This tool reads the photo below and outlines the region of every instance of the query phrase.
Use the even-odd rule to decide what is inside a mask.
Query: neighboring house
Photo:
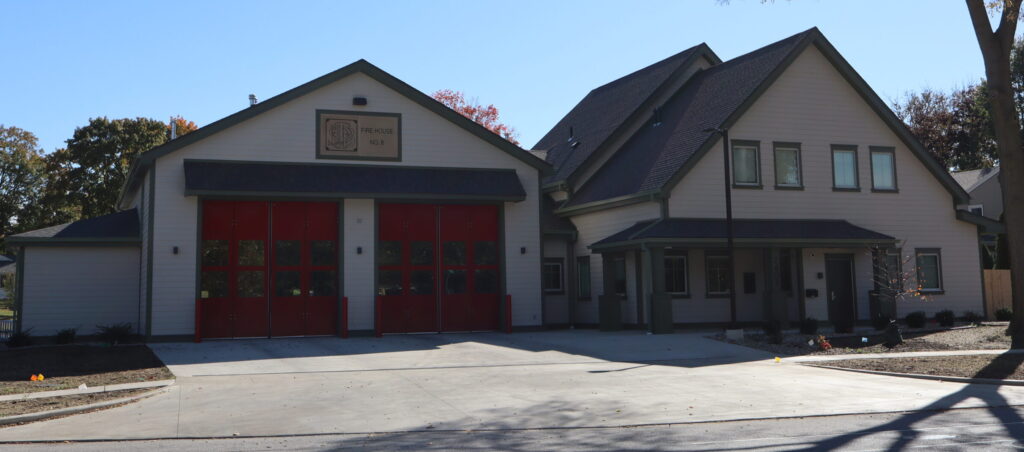
[[[556,170],[544,180],[544,192],[559,204],[553,214],[574,224],[573,235],[545,233],[545,285],[547,317],[551,322],[581,325],[614,322],[643,325],[727,324],[731,322],[796,321],[807,316],[843,325],[885,314],[885,306],[869,294],[888,280],[898,280],[908,289],[919,286],[925,297],[907,297],[895,303],[898,316],[913,311],[983,311],[976,218],[957,215],[954,205],[967,203],[970,197],[930,155],[816,28],[724,62],[702,44],[593,90],[534,146]],[[732,149],[731,186],[736,241],[734,286],[729,288],[723,184],[723,142],[715,128],[728,129]],[[732,307],[727,296],[734,289],[737,301]],[[556,268],[564,278],[556,283]]]
[[[998,167],[973,170],[953,172],[952,176],[957,182],[970,196],[970,201],[957,207],[996,221],[1001,221],[1003,210],[1003,201]]]
[[[816,318],[837,323],[868,319],[881,308],[868,300],[880,267],[883,279],[904,254],[912,257],[897,273],[907,286],[921,285],[931,301],[901,300],[897,311],[983,310],[974,216],[957,217],[953,205],[968,203],[969,196],[925,151],[816,28],[724,63],[703,44],[594,90],[527,153],[374,66],[361,60],[141,154],[132,167],[116,213],[8,237],[7,244],[19,248],[19,327],[44,336],[65,328],[130,322],[151,339],[251,337],[524,329],[604,323],[673,325]],[[738,246],[735,285],[726,285],[722,142],[709,128],[728,128],[733,142],[732,189]],[[737,292],[736,307],[727,302],[730,289]]]
[[[3,300],[7,299],[14,283],[14,279],[16,274],[16,264],[14,256],[0,255],[0,300]]]

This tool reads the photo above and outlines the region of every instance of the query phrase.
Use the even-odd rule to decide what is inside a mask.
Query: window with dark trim
[[[832,152],[833,186],[835,190],[849,190],[854,191],[859,190],[859,180],[857,156],[857,150],[856,146],[848,145],[832,145]]]
[[[732,162],[733,184],[740,187],[759,187],[761,183],[759,157],[759,143],[752,141],[747,141],[733,140],[731,154]]]
[[[683,251],[666,250],[664,260],[665,284],[665,291],[676,297],[684,297],[689,295],[688,272],[688,264],[687,253]]]
[[[892,192],[898,191],[897,182],[895,156],[895,149],[890,147],[880,147],[872,146],[870,149],[870,157],[872,180],[872,188],[875,191]]]
[[[545,258],[543,264],[543,289],[545,293],[554,294],[559,294],[564,293],[563,277],[564,259],[560,258]]]
[[[902,292],[904,288],[904,278],[903,271],[902,250],[899,248],[891,248],[886,251],[885,260],[887,278],[885,288],[889,289],[892,293]]]
[[[591,271],[590,256],[579,256],[577,259],[577,265],[576,269],[577,273],[577,279],[578,299],[583,300],[590,300],[592,296],[591,283]]]
[[[802,183],[801,151],[799,143],[780,143],[776,142],[774,146],[775,180],[775,186],[779,188],[802,188]]]
[[[730,293],[729,282],[729,273],[730,273],[728,256],[724,255],[706,255],[705,260],[706,292],[709,297],[726,296]]]
[[[942,280],[941,253],[939,249],[934,249],[920,248],[916,250],[916,261],[918,285],[922,293],[941,293],[943,290]]]

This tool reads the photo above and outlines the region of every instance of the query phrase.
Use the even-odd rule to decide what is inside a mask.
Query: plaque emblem
[[[327,135],[326,150],[331,151],[358,152],[358,121],[353,119],[328,119],[326,122]]]

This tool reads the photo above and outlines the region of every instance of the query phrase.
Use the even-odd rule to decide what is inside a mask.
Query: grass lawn
[[[20,348],[0,351],[0,394],[23,393],[76,388],[83,384],[92,387],[104,385],[172,379],[173,375],[147,346],[141,345],[121,346],[66,345],[56,346]],[[44,381],[38,382],[29,381],[32,374],[44,374]]]
[[[1024,380],[1024,354],[996,354],[992,355],[973,355],[907,358],[863,359],[824,362],[819,364],[835,367],[903,373],[974,378],[1005,379]]]

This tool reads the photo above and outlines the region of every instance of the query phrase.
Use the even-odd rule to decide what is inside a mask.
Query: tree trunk
[[[1012,349],[1024,348],[1024,150],[1022,144],[1020,120],[1014,103],[1010,71],[1010,57],[1022,0],[1004,2],[999,26],[993,33],[983,0],[967,0],[968,8],[985,64],[992,120],[994,126],[1000,164],[1000,180],[1003,194],[1004,210],[1004,221],[1006,226],[1011,269],[1013,296],[1013,320],[1011,325]]]

